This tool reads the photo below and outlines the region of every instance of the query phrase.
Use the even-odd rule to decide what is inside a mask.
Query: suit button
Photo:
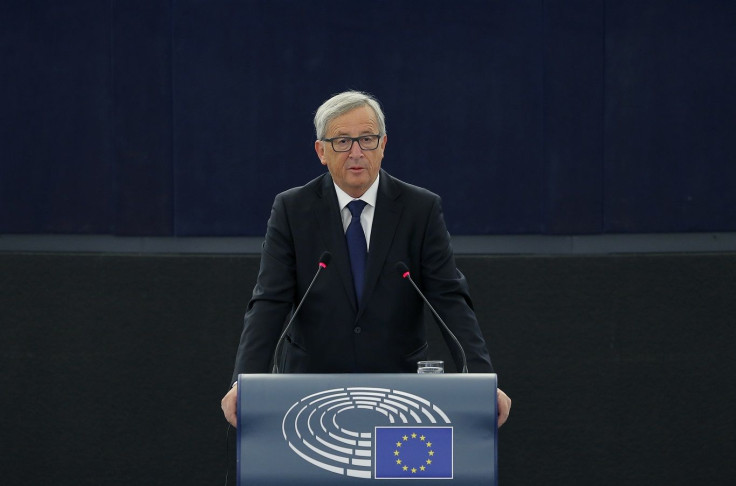
[[[362,331],[361,327],[357,326],[354,329],[354,333],[357,334],[361,333]]]

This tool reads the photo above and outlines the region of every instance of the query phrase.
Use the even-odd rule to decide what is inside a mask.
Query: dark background
[[[736,126],[736,3],[729,0],[656,0],[378,1],[368,4],[324,1],[84,0],[5,0],[0,7],[0,43],[2,55],[0,138],[0,232],[20,234],[210,235],[263,235],[274,194],[317,176],[324,170],[313,151],[312,113],[331,94],[350,88],[370,91],[383,102],[390,137],[383,166],[396,176],[442,194],[450,232],[454,234],[574,234],[736,231],[736,150],[732,139]]]
[[[731,485],[736,478],[734,401],[736,286],[736,259],[733,254],[665,255],[543,256],[460,256],[457,263],[470,280],[478,314],[502,387],[514,400],[512,417],[499,433],[499,472],[501,485]],[[218,403],[228,386],[244,308],[258,270],[258,255],[218,255],[0,254],[0,307],[2,311],[0,370],[1,479],[4,485],[48,484],[70,485],[184,485],[223,484],[226,467],[225,423]],[[433,356],[449,359],[435,324],[429,321]]]
[[[320,1],[129,0],[4,0],[0,10],[0,236],[128,236],[132,237],[263,236],[273,196],[324,171],[313,152],[312,113],[327,96],[348,88],[370,91],[383,102],[390,139],[383,165],[392,174],[441,194],[452,235],[509,236],[689,234],[736,231],[736,28],[736,3],[729,0],[385,1],[361,4]],[[735,479],[736,252],[659,254],[656,247],[644,253],[584,255],[460,255],[457,262],[468,278],[501,385],[514,399],[512,418],[500,433],[500,484],[731,485]],[[247,254],[185,254],[31,252],[0,250],[0,484],[223,484],[227,464],[225,430],[218,402],[227,387],[246,303],[255,279],[259,257]],[[430,322],[435,353],[447,357]]]

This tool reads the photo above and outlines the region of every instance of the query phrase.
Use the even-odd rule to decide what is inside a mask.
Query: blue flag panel
[[[451,427],[375,427],[375,478],[381,479],[388,478],[453,478],[453,432]]]

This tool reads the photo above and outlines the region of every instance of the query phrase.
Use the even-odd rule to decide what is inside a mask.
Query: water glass
[[[418,366],[417,373],[422,374],[440,374],[444,373],[444,362],[440,360],[430,360],[428,361],[418,361]]]

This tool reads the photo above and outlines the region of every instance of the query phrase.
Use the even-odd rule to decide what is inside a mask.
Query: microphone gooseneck
[[[311,289],[322,270],[327,268],[332,256],[329,251],[324,251],[320,257],[318,263],[318,268],[313,278],[292,315],[288,323],[280,336],[274,349],[273,362],[273,366],[272,373],[279,373],[278,364],[278,353],[283,341],[295,318]]]
[[[459,341],[452,331],[449,328],[430,303],[424,294],[415,283],[411,277],[411,274],[407,265],[402,260],[396,263],[396,269],[403,278],[409,281],[428,307],[437,321],[451,337],[461,354],[463,364],[462,373],[468,373],[467,362],[466,356],[463,348]]]

